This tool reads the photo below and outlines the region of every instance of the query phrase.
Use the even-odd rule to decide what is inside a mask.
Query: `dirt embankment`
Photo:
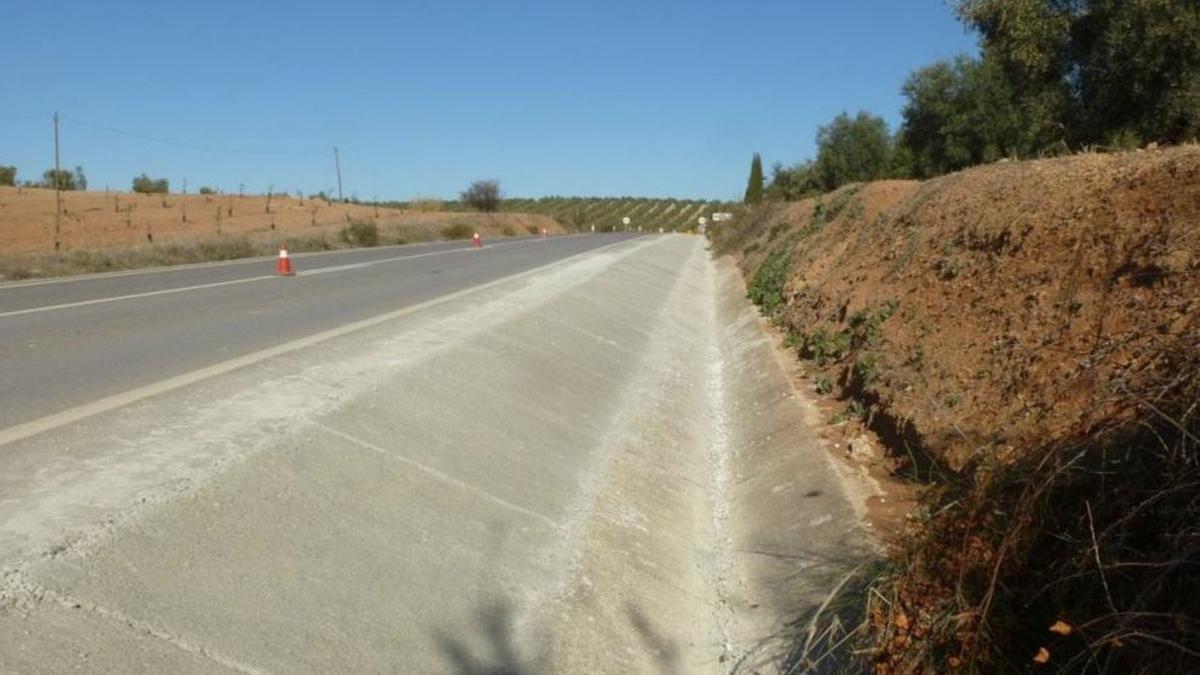
[[[1176,672],[1200,651],[1200,618],[1192,600],[1200,590],[1200,542],[1194,530],[1200,519],[1200,193],[1200,147],[1191,147],[995,164],[924,182],[893,181],[851,186],[807,202],[759,206],[714,235],[718,249],[739,254],[751,295],[787,334],[816,390],[839,398],[846,417],[877,432],[890,451],[890,470],[923,486],[923,504],[909,518],[886,566],[845,587],[863,593],[858,614],[838,620],[861,631],[854,656],[875,672],[1020,672],[1043,663],[1059,672]]]
[[[0,279],[63,274],[266,254],[285,239],[297,250],[320,250],[367,243],[342,232],[351,223],[375,224],[378,245],[468,237],[476,230],[486,237],[538,234],[544,229],[551,235],[567,231],[560,222],[548,216],[518,213],[471,213],[390,209],[359,204],[346,204],[285,196],[189,195],[148,195],[118,192],[64,192],[57,236],[55,219],[56,197],[50,189],[0,187]]]
[[[803,341],[798,347],[822,358],[827,374],[850,392],[867,396],[879,414],[893,418],[897,439],[916,443],[956,470],[981,453],[1003,456],[1088,433],[1134,411],[1121,392],[1175,376],[1171,356],[1196,341],[1200,322],[1200,147],[1151,152],[997,164],[926,182],[892,181],[844,188],[823,198],[767,209],[723,243],[744,249],[743,267],[752,279],[770,255],[792,248],[779,320]]]

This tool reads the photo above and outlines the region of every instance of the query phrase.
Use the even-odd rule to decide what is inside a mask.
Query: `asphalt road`
[[[443,244],[299,257],[297,278],[273,278],[269,260],[0,288],[0,599],[0,673],[576,673],[769,672],[795,636],[795,618],[820,603],[861,553],[856,511],[810,422],[820,413],[791,387],[732,263],[714,261],[698,236],[590,236],[496,243],[478,252]]]
[[[274,258],[49,281],[0,285],[0,430],[182,373],[487,282],[629,238],[623,234],[494,240],[478,251],[465,241],[293,255],[297,277],[274,277]]]

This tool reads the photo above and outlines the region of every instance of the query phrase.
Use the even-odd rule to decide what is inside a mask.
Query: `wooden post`
[[[59,113],[55,111],[53,119],[55,172],[54,176],[56,199],[55,226],[54,247],[55,251],[60,250],[61,242],[60,238],[61,232],[61,213],[62,209],[61,196],[60,158],[59,135]]]
[[[340,167],[340,155],[337,146],[334,147],[335,163],[338,185],[339,202],[344,202],[344,199],[342,183],[342,177]]]

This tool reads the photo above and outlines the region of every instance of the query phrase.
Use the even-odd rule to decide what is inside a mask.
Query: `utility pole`
[[[336,169],[338,185],[339,202],[344,202],[342,179],[340,167],[340,157],[338,147],[334,146],[335,165]]]
[[[53,120],[54,126],[54,139],[55,173],[54,178],[56,195],[55,234],[54,243],[56,252],[60,249],[61,215],[62,210],[61,195],[60,159],[59,140],[59,113],[55,111]]]

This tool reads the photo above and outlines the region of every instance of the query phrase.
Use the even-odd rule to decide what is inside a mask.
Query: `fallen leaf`
[[[1070,635],[1073,629],[1071,625],[1061,620],[1057,620],[1049,629],[1050,631],[1063,636]]]
[[[1032,660],[1036,663],[1043,664],[1048,663],[1050,656],[1050,652],[1044,647],[1038,649],[1038,651]]]

